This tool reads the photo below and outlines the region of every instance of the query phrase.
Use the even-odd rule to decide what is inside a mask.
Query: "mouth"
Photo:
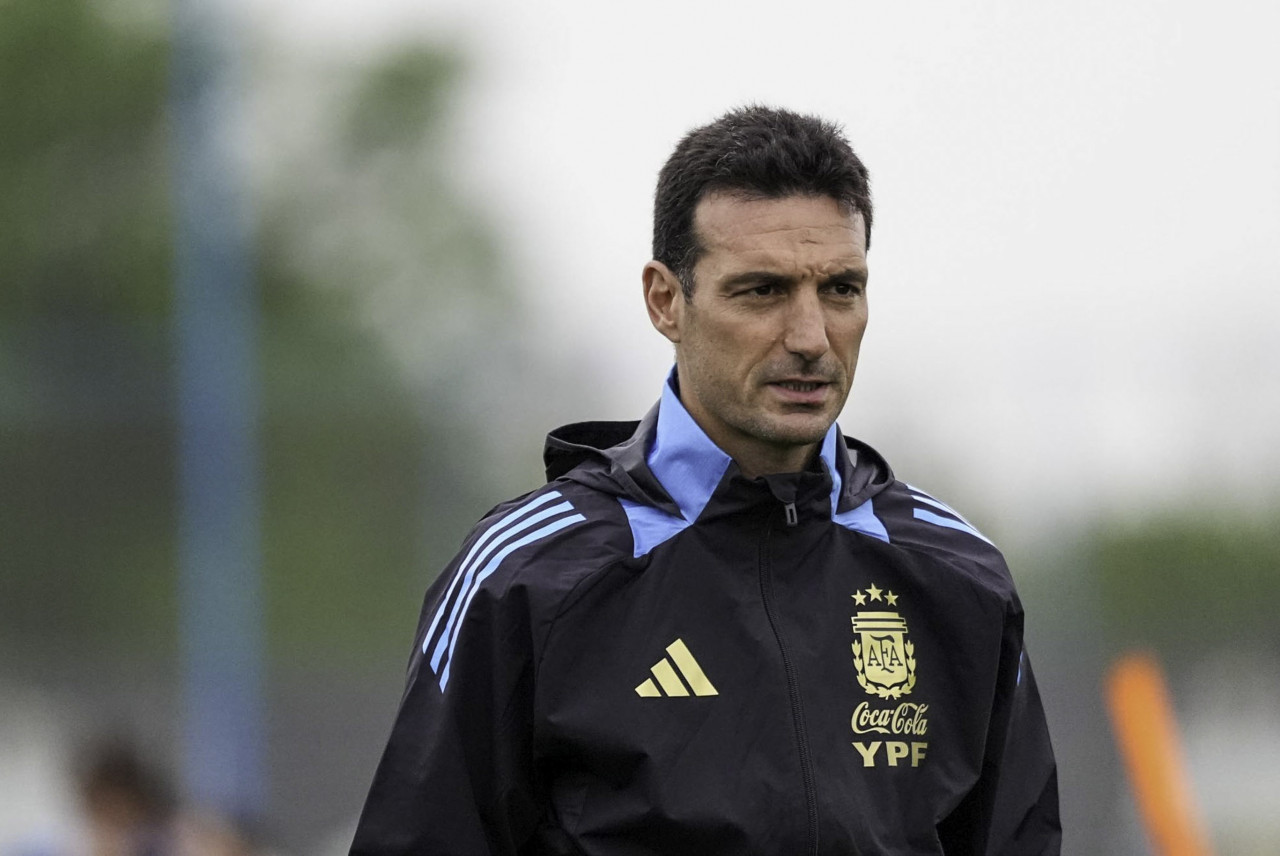
[[[824,381],[800,381],[789,380],[773,382],[773,385],[792,391],[804,393],[814,391],[828,384]]]
[[[768,384],[785,403],[804,406],[819,406],[825,403],[827,391],[831,385],[829,381],[806,379],[786,379],[773,381]]]

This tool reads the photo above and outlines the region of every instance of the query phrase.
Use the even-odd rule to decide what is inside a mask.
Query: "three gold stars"
[[[851,596],[859,607],[867,605],[869,596],[870,601],[880,601],[885,603],[890,606],[896,606],[899,596],[890,590],[888,591],[881,589],[872,583],[867,589],[865,593],[860,590]]]

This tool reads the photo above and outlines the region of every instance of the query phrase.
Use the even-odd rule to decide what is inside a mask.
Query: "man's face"
[[[678,375],[683,402],[700,427],[750,475],[801,470],[842,409],[849,392],[867,319],[866,287],[867,273],[865,228],[861,214],[844,212],[832,197],[795,196],[768,200],[750,200],[722,192],[706,196],[695,209],[694,226],[705,251],[695,267],[692,300],[666,295],[668,268],[652,261],[645,271],[646,296],[654,325],[676,344]]]

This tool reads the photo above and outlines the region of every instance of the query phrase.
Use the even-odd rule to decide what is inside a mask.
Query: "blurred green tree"
[[[536,446],[559,385],[547,383],[511,271],[483,208],[468,201],[456,174],[454,94],[465,68],[456,50],[417,44],[359,62],[291,55],[277,44],[247,42],[243,126],[231,127],[254,199],[265,605],[270,805],[263,808],[288,851],[310,852],[358,809],[396,702],[424,589],[484,509],[537,483]],[[163,749],[177,722],[176,396],[171,319],[173,280],[167,6],[159,0],[114,5],[85,0],[0,0],[0,386],[0,686],[33,685],[64,701],[73,720],[104,725],[123,721]]]
[[[1098,592],[1109,639],[1118,648],[1153,647],[1181,663],[1214,656],[1223,649],[1244,648],[1273,656],[1280,653],[1280,628],[1274,618],[1274,604],[1280,601],[1280,519],[1273,515],[1231,516],[1221,511],[1207,514],[1173,513],[1105,528],[1092,540],[1092,563],[1098,578]]]
[[[276,663],[370,666],[399,675],[425,585],[474,518],[537,471],[475,465],[496,450],[472,391],[493,360],[512,359],[509,384],[520,386],[520,309],[486,217],[462,197],[451,174],[449,96],[463,68],[455,52],[411,45],[366,66],[351,64],[321,70],[335,93],[305,128],[272,124],[271,104],[250,104],[247,155],[257,202],[256,270],[262,313],[259,333],[264,560],[269,646]],[[0,663],[28,674],[115,659],[171,664],[176,644],[174,430],[170,332],[171,226],[167,112],[169,42],[162,14],[114,22],[91,0],[9,0],[0,6],[0,240],[0,652]]]
[[[162,316],[168,308],[169,221],[165,161],[166,140],[164,118],[168,44],[154,29],[125,30],[108,25],[85,0],[8,1],[0,4],[0,110],[5,130],[0,140],[0,270],[5,321],[37,314],[102,313],[150,317]]]
[[[153,30],[123,31],[105,23],[84,0],[0,3],[0,188],[0,364],[0,576],[0,651],[37,675],[72,656],[97,658],[119,646],[171,650],[173,590],[172,435],[165,318],[170,302],[168,190],[165,171],[166,40]]]

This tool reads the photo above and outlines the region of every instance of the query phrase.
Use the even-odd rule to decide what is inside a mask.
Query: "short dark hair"
[[[694,211],[702,198],[715,191],[726,191],[751,199],[776,199],[794,195],[827,196],[864,218],[868,247],[872,222],[872,208],[868,172],[837,125],[815,116],[803,115],[787,110],[755,105],[734,109],[707,125],[692,130],[681,139],[659,174],[654,205],[653,257],[671,269],[679,279],[687,300],[693,292],[693,270],[703,251],[694,228]]]

